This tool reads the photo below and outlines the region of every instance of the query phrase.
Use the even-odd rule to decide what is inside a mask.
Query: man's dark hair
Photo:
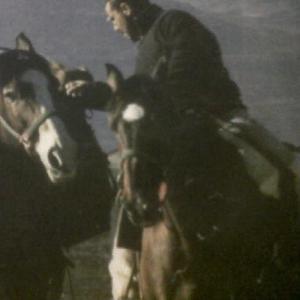
[[[109,2],[113,8],[118,8],[121,3],[127,3],[132,9],[137,10],[144,9],[144,7],[150,4],[149,0],[105,0],[107,4]]]

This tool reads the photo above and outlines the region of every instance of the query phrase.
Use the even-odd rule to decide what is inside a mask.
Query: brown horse
[[[131,220],[131,232],[127,230],[127,237],[139,229],[141,233],[140,258],[137,268],[141,299],[149,300],[228,299],[299,299],[299,266],[298,247],[299,237],[294,227],[297,216],[296,175],[288,168],[265,157],[237,136],[230,130],[208,114],[188,112],[184,115],[178,116],[172,111],[172,105],[162,98],[159,85],[150,78],[137,75],[125,80],[120,72],[113,66],[108,66],[108,81],[115,93],[114,100],[108,103],[107,108],[111,127],[116,133],[120,144],[121,154],[120,200],[126,213],[122,218]],[[127,280],[123,287],[123,295],[114,294],[116,299],[125,299],[130,296],[130,286],[134,273],[130,265],[127,271]],[[132,252],[121,249],[128,262],[132,262]],[[117,265],[112,262],[111,267],[112,275],[120,275]],[[119,235],[117,243],[126,247],[126,239]],[[125,229],[119,228],[119,234]]]
[[[97,144],[94,134],[85,119],[83,110],[69,105],[68,100],[60,95],[58,81],[53,75],[47,60],[35,52],[30,41],[23,36],[19,36],[17,40],[18,49],[1,49],[0,60],[0,181],[1,185],[0,196],[0,299],[19,300],[30,300],[59,299],[62,287],[63,276],[67,261],[62,252],[62,247],[67,247],[108,229],[110,205],[113,193],[109,178],[107,158]]]

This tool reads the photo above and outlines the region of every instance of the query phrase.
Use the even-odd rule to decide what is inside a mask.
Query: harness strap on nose
[[[20,140],[21,135],[12,128],[5,120],[1,115],[0,118],[0,122],[3,127],[17,140]]]
[[[23,144],[24,142],[26,143],[30,142],[30,141],[38,128],[49,118],[58,113],[55,111],[49,111],[42,115],[27,129],[25,131],[20,137],[20,140]]]
[[[52,116],[57,114],[57,112],[55,111],[49,111],[51,112],[47,112],[39,117],[29,128],[24,131],[24,133],[20,134],[0,115],[0,122],[4,129],[12,136],[18,141],[23,144],[28,144],[38,128],[49,118]]]

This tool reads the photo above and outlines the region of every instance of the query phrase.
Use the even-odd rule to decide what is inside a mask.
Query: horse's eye
[[[9,99],[7,100],[13,101],[17,99],[17,94],[14,90],[10,89],[5,89],[4,88],[3,93],[4,98]]]

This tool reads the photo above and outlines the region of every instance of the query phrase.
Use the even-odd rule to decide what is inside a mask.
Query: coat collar
[[[143,11],[137,16],[137,23],[142,33],[141,40],[145,36],[153,24],[163,11],[164,10],[160,7],[154,4],[151,4]]]

